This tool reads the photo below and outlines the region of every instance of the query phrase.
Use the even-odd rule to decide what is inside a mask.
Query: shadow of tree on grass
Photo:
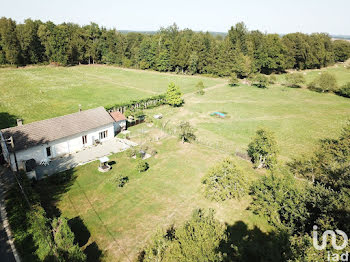
[[[227,241],[222,241],[219,248],[221,252],[227,254],[224,261],[237,261],[241,262],[245,261],[256,262],[275,262],[286,261],[289,253],[289,247],[288,234],[283,232],[271,232],[267,233],[263,232],[256,226],[252,229],[249,229],[247,225],[242,221],[238,221],[233,225],[227,225],[226,234],[228,237]]]

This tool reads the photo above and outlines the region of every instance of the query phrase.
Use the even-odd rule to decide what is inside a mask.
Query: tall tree
[[[20,64],[20,52],[21,54],[20,45],[17,37],[16,30],[16,22],[9,18],[9,19],[8,19],[4,17],[0,18],[0,44],[2,52],[2,57],[3,63],[16,64]]]

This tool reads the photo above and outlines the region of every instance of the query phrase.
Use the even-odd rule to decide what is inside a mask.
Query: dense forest
[[[243,78],[252,73],[259,72],[268,74],[282,72],[287,69],[309,69],[327,66],[339,61],[344,61],[350,57],[350,43],[343,40],[332,41],[329,35],[322,33],[317,33],[309,35],[301,33],[293,33],[282,36],[275,34],[266,34],[259,31],[249,31],[243,23],[239,23],[231,27],[226,36],[200,32],[195,32],[189,29],[179,30],[176,24],[160,30],[153,34],[131,32],[122,34],[115,29],[107,29],[94,23],[84,26],[71,23],[65,23],[57,25],[50,21],[45,23],[39,20],[34,21],[28,18],[23,24],[17,24],[13,19],[2,17],[0,21],[0,64],[22,65],[55,63],[61,65],[92,64],[113,64],[121,66],[143,69],[150,69],[163,72],[169,71],[190,74],[209,74],[221,76],[227,76],[234,73]]]

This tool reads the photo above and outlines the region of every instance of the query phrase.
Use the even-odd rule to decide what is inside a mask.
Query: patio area
[[[85,164],[96,160],[102,157],[111,155],[111,154],[120,152],[124,151],[132,146],[137,146],[137,144],[131,141],[125,139],[115,138],[108,141],[103,142],[103,143],[66,156],[61,157],[50,161],[49,165],[45,166],[37,166],[35,170],[36,172],[37,179],[41,179],[46,175],[50,175],[68,170],[77,166]]]

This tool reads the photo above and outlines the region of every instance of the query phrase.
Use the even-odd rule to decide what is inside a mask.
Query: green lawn
[[[58,199],[57,206],[62,213],[69,218],[80,217],[90,232],[91,236],[86,246],[94,242],[105,252],[104,261],[128,261],[127,256],[133,261],[148,239],[159,229],[173,225],[179,225],[189,217],[194,208],[215,208],[219,219],[230,224],[241,220],[250,226],[258,225],[264,230],[268,229],[264,221],[245,209],[249,202],[249,197],[239,201],[230,201],[224,204],[220,204],[204,199],[202,192],[201,179],[208,168],[224,158],[227,154],[216,152],[201,146],[189,144],[182,144],[176,138],[163,134],[163,139],[157,142],[148,141],[155,138],[152,134],[160,131],[143,124],[130,129],[136,141],[145,141],[139,134],[140,129],[147,133],[147,145],[158,150],[158,155],[147,160],[150,165],[150,169],[144,173],[138,173],[135,168],[136,160],[127,157],[124,153],[114,155],[109,159],[116,162],[109,173],[101,173],[97,172],[98,161],[73,169],[75,180],[71,186],[64,189],[64,194],[57,194],[53,197]],[[250,163],[242,160],[237,160],[247,177],[254,179],[259,176],[252,168]],[[118,188],[114,182],[114,176],[119,173],[129,176],[129,181],[124,188]],[[49,186],[42,184],[44,198],[52,195],[58,185]]]
[[[178,108],[171,108],[167,106],[146,111],[151,115],[161,112],[165,117],[159,121],[163,125],[174,128],[181,121],[189,121],[197,130],[198,139],[205,144],[210,144],[231,152],[240,151],[245,151],[251,138],[258,127],[267,127],[275,132],[280,151],[280,159],[285,160],[298,155],[309,152],[314,149],[319,139],[337,136],[346,120],[350,118],[350,99],[337,96],[333,94],[316,93],[305,89],[296,89],[277,86],[273,86],[267,89],[262,89],[244,85],[234,87],[222,86],[208,90],[203,96],[192,94],[185,99],[185,106]],[[227,113],[227,118],[220,119],[209,115],[217,111]]]
[[[0,111],[3,115],[0,119],[0,129],[13,124],[13,119],[18,118],[22,118],[26,123],[62,115],[78,111],[78,105],[81,104],[83,109],[87,109],[102,106],[112,105],[121,102],[147,97],[165,92],[169,83],[174,82],[178,85],[184,93],[192,92],[196,89],[195,84],[202,79],[206,87],[216,85],[224,80],[204,77],[180,76],[169,74],[163,74],[151,72],[122,69],[109,66],[97,66],[54,67],[48,66],[37,66],[21,68],[0,68]],[[9,115],[7,118],[5,114]]]

